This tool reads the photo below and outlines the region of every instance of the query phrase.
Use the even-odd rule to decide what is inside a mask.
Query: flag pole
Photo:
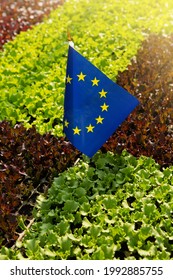
[[[74,44],[73,39],[71,35],[69,30],[67,30],[67,37],[69,45],[70,46],[73,48],[74,48]]]

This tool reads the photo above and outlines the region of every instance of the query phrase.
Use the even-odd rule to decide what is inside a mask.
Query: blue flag
[[[64,107],[64,131],[67,137],[74,146],[80,151],[90,157],[92,157],[115,131],[137,105],[139,103],[137,99],[111,80],[97,68],[73,48],[69,45],[66,79],[66,85]]]

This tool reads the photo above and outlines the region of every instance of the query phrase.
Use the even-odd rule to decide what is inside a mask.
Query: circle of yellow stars
[[[82,72],[81,72],[77,75],[78,79],[78,82],[83,81],[84,83],[86,75]],[[87,133],[94,132],[94,128],[96,127],[91,124],[90,123],[87,127],[86,125]],[[96,123],[97,124],[103,124],[104,119],[100,114],[96,119],[95,117]],[[98,86],[100,81],[100,80],[96,79],[98,78],[96,77],[95,76],[93,80],[91,80],[92,84],[92,86]],[[107,111],[108,111],[109,105],[107,105],[104,101],[103,105],[100,106],[102,112]],[[80,135],[81,129],[76,126],[77,127],[73,128],[73,134],[76,135]],[[100,98],[106,98],[107,93],[103,88],[102,91],[99,92]],[[69,84],[67,83],[71,84],[73,79],[68,75],[66,78],[66,83]],[[64,122],[64,126],[68,128],[69,124],[69,123],[66,119]]]

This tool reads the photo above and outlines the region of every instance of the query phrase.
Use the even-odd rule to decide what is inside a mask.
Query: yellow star
[[[69,123],[67,120],[65,120],[64,125],[66,127],[68,127]]]
[[[104,119],[104,117],[103,119],[100,115],[97,119],[96,117],[97,124],[101,123],[102,124]]]
[[[72,78],[68,75],[66,79],[68,84],[69,82],[71,85],[71,82]]]
[[[110,105],[106,105],[105,103],[101,106],[100,106],[102,109],[102,111],[107,111],[107,110],[109,106]]]
[[[78,75],[77,75],[79,79],[77,80],[80,81],[80,80],[84,81],[86,74],[85,76],[82,72]]]
[[[76,126],[77,127],[73,129],[74,133],[75,134],[81,135],[80,134],[81,129],[80,129]]]
[[[91,124],[85,128],[87,128],[87,134],[89,132],[93,132],[94,126],[92,126]]]
[[[103,89],[101,90],[103,91],[99,92],[100,96],[100,98],[105,97],[106,98],[107,91],[106,93]]]
[[[94,79],[95,80],[91,80],[93,84],[92,85],[92,86],[96,85],[97,87],[100,80],[97,80],[96,76]]]

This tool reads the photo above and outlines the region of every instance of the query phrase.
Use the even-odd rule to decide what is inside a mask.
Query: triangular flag
[[[64,131],[67,137],[74,146],[80,151],[90,157],[92,157],[115,131],[118,127],[127,117],[138,104],[138,100],[124,89],[111,80],[96,67],[80,54],[73,48],[69,45],[66,79],[66,85],[64,107]]]

